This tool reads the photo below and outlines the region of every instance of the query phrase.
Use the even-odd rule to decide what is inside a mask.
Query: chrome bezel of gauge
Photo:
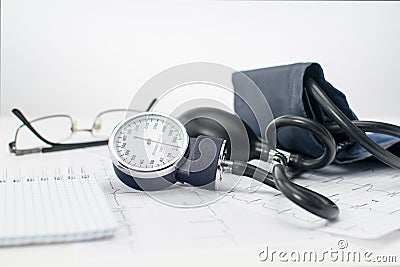
[[[186,130],[185,126],[178,120],[166,114],[158,112],[141,112],[121,121],[114,129],[110,137],[108,142],[108,146],[110,153],[111,159],[114,165],[121,171],[128,175],[139,178],[155,178],[155,176],[161,177],[170,174],[176,170],[176,165],[182,160],[189,145],[189,137]],[[184,146],[181,150],[181,153],[174,160],[163,166],[156,167],[150,168],[142,168],[133,166],[123,161],[116,151],[114,144],[115,137],[120,128],[131,121],[139,117],[146,116],[152,116],[152,115],[164,117],[167,120],[171,120],[177,124],[182,130],[184,141]]]

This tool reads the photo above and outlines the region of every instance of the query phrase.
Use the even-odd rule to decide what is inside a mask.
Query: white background
[[[10,114],[12,108],[17,107],[24,111],[29,118],[54,113],[66,113],[78,116],[93,116],[102,110],[115,107],[126,107],[137,89],[154,75],[175,65],[198,61],[215,62],[240,70],[250,69],[306,61],[318,62],[323,66],[327,80],[345,92],[354,110],[363,118],[374,118],[384,120],[399,119],[400,84],[398,71],[400,64],[400,3],[342,2],[179,2],[165,3],[161,2],[139,3],[128,0],[105,1],[101,0],[1,0],[1,78],[0,101],[1,119]],[[90,265],[105,266],[126,264],[126,255],[100,252],[111,251],[107,239],[103,245],[93,242],[68,245],[28,247],[3,250],[1,254],[3,262],[23,266],[47,259],[40,264],[69,266],[76,265]],[[164,254],[136,255],[134,261],[142,265],[157,261],[158,265],[179,262],[183,265],[206,266],[212,261],[220,264],[249,265],[249,259],[257,262],[256,253],[260,247],[247,249],[241,247],[237,251],[220,249],[211,255],[207,252]],[[398,232],[376,242],[349,240],[353,248],[360,244],[367,248],[384,250],[381,254],[391,255],[399,249]],[[9,155],[5,146],[13,137],[15,125],[0,123],[0,156]],[[287,239],[282,238],[282,246],[286,247]],[[293,238],[296,243],[305,240]],[[16,119],[11,118],[12,123],[19,123]],[[318,246],[323,249],[329,246]]]
[[[12,108],[19,106],[29,117],[55,113],[66,113],[85,116],[93,116],[100,111],[114,107],[126,107],[134,93],[143,83],[157,73],[175,65],[197,61],[205,61],[223,64],[238,70],[243,70],[304,61],[316,61],[323,66],[327,79],[346,93],[353,109],[363,118],[391,118],[399,116],[400,83],[398,74],[400,65],[400,3],[357,3],[307,2],[303,3],[283,2],[162,2],[140,3],[125,0],[103,1],[2,0],[1,101],[1,115],[9,115]]]

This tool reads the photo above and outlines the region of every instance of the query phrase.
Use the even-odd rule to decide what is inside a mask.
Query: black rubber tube
[[[264,170],[248,163],[240,161],[231,161],[233,162],[232,169],[232,174],[238,175],[241,176],[246,176],[256,180],[265,184],[275,189],[278,189],[275,184],[274,180],[271,174]]]
[[[378,133],[392,136],[400,138],[400,127],[392,124],[382,122],[370,121],[361,121],[353,120],[352,123],[360,129],[365,132]],[[347,133],[336,123],[330,123],[332,124],[328,124],[324,125],[332,134],[345,133]]]
[[[307,130],[313,133],[316,137],[321,142],[325,149],[323,153],[320,157],[316,158],[309,158],[303,155],[299,154],[292,154],[288,163],[288,166],[297,170],[303,170],[316,169],[324,167],[332,163],[336,155],[336,144],[334,139],[330,132],[322,125],[319,123],[307,118],[291,115],[286,115],[277,118],[268,125],[266,133],[267,143],[272,147],[276,146],[276,135],[275,131],[278,132],[280,128],[291,126],[302,128]]]
[[[276,184],[279,189],[285,196],[298,205],[310,212],[320,217],[324,218],[328,220],[334,220],[338,217],[339,213],[339,209],[336,204],[326,197],[320,194],[291,182],[286,175],[284,166],[282,164],[278,164],[273,167],[273,176]]]
[[[394,168],[400,169],[400,158],[396,156],[387,150],[383,148],[374,142],[360,129],[338,108],[326,94],[316,81],[312,79],[308,79],[306,82],[306,89],[310,94],[321,106],[327,114],[330,117],[343,129],[345,133],[357,142],[378,159],[388,165]]]
[[[299,206],[312,213],[322,218],[333,220],[337,218],[339,214],[339,209],[337,205],[326,197],[311,190],[294,183],[287,177],[285,167],[281,164],[276,164],[273,168],[272,174],[251,164],[239,161],[233,161],[232,172],[233,174],[242,176],[243,175],[261,182],[280,191],[290,200]]]

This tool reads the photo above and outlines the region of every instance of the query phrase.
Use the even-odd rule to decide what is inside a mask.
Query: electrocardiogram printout
[[[373,160],[348,165],[334,165],[317,171],[305,172],[293,181],[329,197],[340,207],[340,215],[338,220],[329,222],[306,211],[292,203],[278,191],[243,177],[233,189],[226,192],[210,192],[207,194],[220,194],[221,198],[213,205],[221,202],[227,205],[234,203],[236,207],[231,210],[240,214],[240,207],[254,211],[262,215],[267,214],[296,227],[304,228],[333,234],[365,239],[375,239],[400,229],[400,172]],[[125,191],[134,191],[120,184],[113,174],[112,168],[107,163],[107,154],[103,158],[103,164],[109,168],[107,172],[108,177],[112,176],[116,179],[115,183]],[[196,188],[191,191],[186,191],[186,197],[190,199],[190,192],[196,192]],[[231,175],[227,175],[226,179],[238,179]],[[170,198],[177,197],[175,192]],[[168,190],[159,194],[168,194]],[[206,193],[201,190],[203,197]],[[257,190],[252,190],[253,186]]]
[[[274,213],[278,216],[283,217],[293,223],[311,229],[334,234],[366,239],[375,239],[400,229],[400,170],[393,169],[373,160],[368,161],[342,166],[333,165],[319,171],[305,172],[293,181],[328,197],[338,205],[340,210],[339,218],[335,221],[329,222],[303,210],[289,201],[280,193],[263,186],[256,191],[248,194],[239,187],[226,196],[240,202],[249,209],[260,212]]]

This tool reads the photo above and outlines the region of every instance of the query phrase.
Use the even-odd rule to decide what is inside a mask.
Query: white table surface
[[[262,247],[260,242],[232,247],[227,248],[223,247],[215,248],[219,241],[215,240],[214,246],[207,246],[188,248],[184,250],[176,249],[149,251],[141,253],[135,252],[122,245],[124,239],[120,233],[118,237],[102,240],[79,243],[0,248],[0,266],[117,266],[121,265],[128,266],[160,265],[169,266],[208,266],[214,264],[237,266],[249,266],[271,264],[257,260],[257,256]],[[276,238],[262,237],[257,240],[265,240],[264,244],[289,250],[300,249],[321,250],[328,249],[335,246],[341,237],[323,233],[317,233],[304,229],[291,239],[284,233],[284,226],[281,230],[266,220],[265,227],[271,226],[271,236],[282,234],[282,239],[278,243]],[[368,250],[380,255],[396,255],[399,264],[400,258],[400,230],[377,240],[363,240],[351,238],[346,238],[347,242],[355,249]],[[0,159],[12,157],[7,150],[7,143],[12,140],[15,128],[19,124],[15,118],[2,116],[0,120]],[[244,229],[251,224],[246,217],[238,215],[237,220],[242,223]],[[158,242],[156,237],[150,235],[148,242]],[[340,265],[327,262],[323,265],[339,266]],[[147,227],[158,227],[157,221],[152,224]],[[348,263],[339,264],[360,266],[360,264]],[[172,229],[175,233],[179,236],[179,229]],[[295,240],[299,237],[309,237],[302,240]],[[272,233],[274,231],[282,231],[282,233]],[[385,121],[395,122],[395,119]],[[304,266],[309,265],[305,262]]]

